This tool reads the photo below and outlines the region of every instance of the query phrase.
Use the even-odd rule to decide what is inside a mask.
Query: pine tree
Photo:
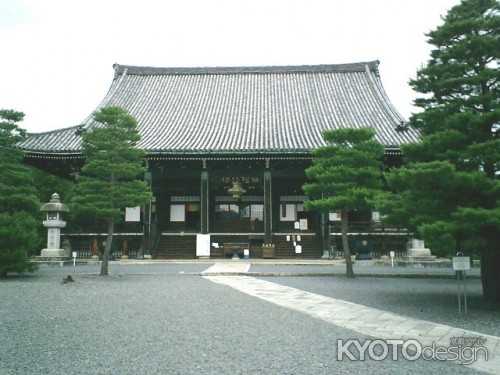
[[[34,265],[29,262],[28,255],[36,249],[38,242],[38,231],[39,221],[37,220],[39,204],[30,169],[23,165],[23,153],[16,147],[16,143],[22,140],[25,136],[25,132],[16,124],[24,119],[24,114],[13,110],[0,110],[0,277],[6,277],[8,272],[34,271]]]
[[[101,125],[83,132],[82,139],[85,161],[72,200],[74,209],[81,214],[92,215],[99,219],[103,219],[107,226],[107,238],[101,266],[101,275],[108,275],[108,260],[111,252],[114,229],[115,224],[123,219],[125,208],[143,205],[150,199],[150,193],[147,184],[142,180],[145,171],[144,162],[144,153],[135,146],[140,139],[135,119],[122,109],[118,107],[106,107],[95,113],[93,118]]]
[[[442,25],[428,34],[430,44],[434,47],[429,62],[417,74],[417,78],[411,81],[412,88],[423,95],[415,101],[423,111],[411,117],[411,125],[420,129],[423,137],[422,142],[403,147],[403,153],[409,163],[406,167],[388,176],[389,186],[399,194],[383,205],[392,220],[401,221],[406,220],[410,227],[418,231],[432,248],[449,255],[461,251],[480,252],[484,295],[489,299],[500,301],[500,183],[498,176],[500,165],[500,141],[499,137],[500,117],[500,4],[494,0],[463,0],[460,4],[452,8],[444,18]]]
[[[306,170],[306,175],[312,181],[304,185],[303,190],[312,199],[305,203],[306,208],[319,211],[325,213],[340,210],[341,216],[342,244],[346,262],[346,273],[348,277],[354,277],[348,238],[349,223],[348,219],[350,211],[367,209],[372,207],[375,197],[379,194],[382,187],[382,162],[385,148],[374,140],[374,131],[368,127],[360,129],[342,129],[325,132],[323,136],[328,145],[317,149],[313,151],[313,165]]]

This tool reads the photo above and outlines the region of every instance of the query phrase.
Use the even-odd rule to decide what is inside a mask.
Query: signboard
[[[453,257],[453,270],[456,271],[466,271],[470,270],[470,257],[460,256],[456,257]]]
[[[299,230],[300,228],[300,224],[297,220],[294,224],[294,229]]]
[[[341,219],[341,217],[340,212],[330,212],[329,215],[329,221],[340,221]]]
[[[210,234],[197,234],[196,240],[196,256],[203,257],[209,257],[210,255]]]
[[[172,204],[170,207],[170,222],[185,222],[185,205],[183,204]]]
[[[260,176],[224,176],[220,180],[226,191],[233,186],[234,183],[237,182],[241,184],[249,193],[258,190],[262,186],[263,182]]]
[[[301,254],[302,252],[302,246],[300,245],[296,245],[295,247],[295,251],[297,254]]]
[[[77,252],[75,251],[72,252],[73,262],[74,272],[76,272],[76,266]]]
[[[140,222],[140,207],[138,206],[136,207],[127,207],[125,210],[125,221],[128,222]]]

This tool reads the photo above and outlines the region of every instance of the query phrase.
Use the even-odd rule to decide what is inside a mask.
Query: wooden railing
[[[407,233],[409,234],[406,228],[397,226],[385,225],[379,222],[367,221],[357,221],[349,223],[348,233],[375,233],[373,234],[381,233]],[[330,233],[341,233],[341,222],[330,222]]]
[[[88,248],[84,248],[72,249],[72,251],[76,251],[77,253],[77,259],[88,259],[92,258],[92,252],[89,246]],[[129,258],[133,259],[137,258],[140,253],[140,249],[130,249],[126,252],[129,254],[127,254]],[[113,250],[110,255],[110,259],[112,260],[116,259],[120,259],[123,255],[121,250]],[[103,254],[98,254],[99,258],[100,259],[102,255]]]

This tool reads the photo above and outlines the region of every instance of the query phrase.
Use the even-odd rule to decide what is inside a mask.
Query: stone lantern
[[[41,256],[44,257],[60,258],[65,257],[69,257],[70,255],[67,250],[61,249],[60,233],[62,228],[66,227],[66,223],[63,219],[62,212],[69,212],[68,206],[60,202],[60,196],[55,192],[51,197],[50,202],[43,204],[39,211],[46,212],[46,218],[43,222],[43,225],[48,228],[47,244],[47,248],[41,251]]]

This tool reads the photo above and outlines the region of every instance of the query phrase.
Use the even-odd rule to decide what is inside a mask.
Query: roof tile
[[[259,153],[307,152],[324,144],[321,134],[326,130],[348,127],[370,127],[376,130],[376,139],[386,146],[397,148],[403,144],[419,141],[419,133],[411,127],[403,131],[396,129],[404,120],[391,104],[383,88],[378,71],[378,61],[352,64],[282,67],[181,68],[160,68],[114,65],[115,75],[110,89],[98,108],[111,105],[122,107],[137,119],[141,136],[140,147],[150,153],[221,153],[226,152]],[[55,131],[30,135],[20,146],[29,152],[46,153],[81,152],[81,141],[77,126]],[[85,130],[97,126],[90,115],[82,125]]]

